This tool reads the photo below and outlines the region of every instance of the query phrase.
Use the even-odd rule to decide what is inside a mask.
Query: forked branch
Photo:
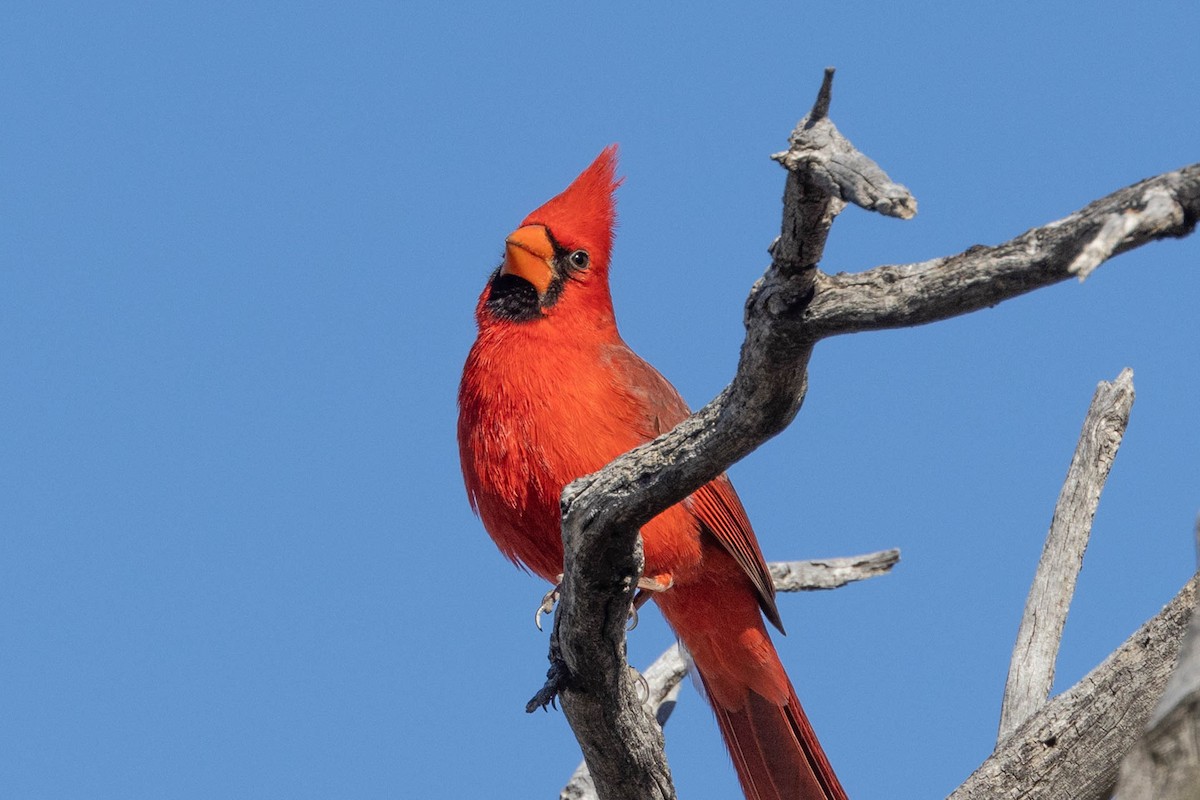
[[[882,266],[857,274],[825,275],[817,267],[832,221],[847,202],[902,217],[916,212],[912,197],[844,139],[829,119],[832,71],[828,72],[813,109],[792,133],[788,151],[777,158],[788,169],[780,237],[772,248],[772,264],[752,289],[745,311],[746,337],[735,379],[715,399],[665,435],[616,459],[601,471],[574,481],[563,493],[564,578],[551,647],[553,679],[546,692],[558,692],[603,798],[674,798],[657,726],[643,711],[625,665],[624,619],[641,559],[635,555],[638,530],[644,523],[706,483],[790,424],[804,399],[811,348],[822,338],[851,332],[916,325],[967,313],[1092,270],[1107,258],[1156,239],[1188,235],[1200,217],[1200,164],[1153,178],[1114,193],[1061,220],[1027,232],[998,247],[974,247],[958,255],[902,266]]]

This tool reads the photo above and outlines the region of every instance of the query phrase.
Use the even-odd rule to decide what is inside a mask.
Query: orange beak
[[[505,258],[500,270],[500,275],[510,274],[522,278],[534,286],[540,297],[546,293],[554,276],[553,265],[554,251],[547,229],[540,225],[528,225],[520,228],[511,234],[506,240]]]

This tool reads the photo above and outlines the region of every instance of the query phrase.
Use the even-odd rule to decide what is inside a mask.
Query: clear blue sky
[[[832,114],[842,131],[917,195],[921,213],[907,224],[849,209],[834,227],[824,267],[832,271],[919,260],[1005,240],[1138,179],[1200,160],[1200,7],[1184,0],[1134,10],[1126,3],[743,4],[738,10],[645,4],[582,11],[563,4],[369,3],[6,3],[0,13],[0,704],[0,796],[8,798],[552,798],[580,756],[562,716],[521,710],[543,679],[547,638],[531,625],[544,586],[500,558],[465,502],[454,443],[455,385],[473,334],[472,308],[508,232],[614,140],[623,146],[614,292],[624,337],[699,406],[728,382],[741,340],[741,305],[776,232],[783,173],[769,158],[810,105],[826,65],[838,66]],[[991,752],[1010,646],[1052,509],[1095,384],[1132,366],[1139,398],[1100,509],[1060,659],[1059,688],[1072,684],[1171,597],[1193,569],[1192,524],[1200,505],[1200,238],[1156,244],[1104,266],[1085,284],[1067,283],[971,316],[919,329],[822,342],[812,362],[810,398],[793,426],[731,471],[769,559],[820,557],[900,546],[904,560],[892,575],[832,593],[783,597],[782,657],[845,784],[856,799],[942,797]],[[733,797],[737,786],[707,709],[690,687],[666,734],[680,796],[696,800]],[[647,664],[671,639],[652,612],[631,637],[634,663]]]

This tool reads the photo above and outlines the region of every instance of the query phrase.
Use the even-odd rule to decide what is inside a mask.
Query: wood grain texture
[[[1164,692],[1147,725],[1147,730],[1127,755],[1121,766],[1116,800],[1196,800],[1200,795],[1200,615],[1194,613],[1182,646],[1178,664]],[[1200,552],[1200,519],[1196,529],[1197,547]]]
[[[1181,641],[1196,603],[1197,577],[1193,577],[1161,612],[1138,629],[1126,642],[1069,690],[1051,700],[1005,739],[995,751],[951,796],[948,800],[1107,800],[1113,792],[1121,759],[1140,735],[1178,659]]]
[[[998,743],[1008,736],[1046,701],[1052,687],[1060,641],[1102,491],[1127,426],[1135,396],[1132,371],[1126,367],[1114,382],[1102,382],[1098,385],[1086,416],[1078,443],[1056,505],[1050,528],[1025,607],[1010,665],[1002,706]]]
[[[675,643],[642,673],[640,685],[643,696],[643,703],[646,713],[656,721],[660,728],[666,723],[674,708],[683,680],[689,669],[687,661],[679,645]],[[596,800],[599,796],[585,759],[577,768],[560,793],[560,800]]]
[[[897,548],[862,555],[802,561],[776,562],[768,564],[777,592],[829,590],[842,587],[850,583],[886,574],[900,561],[900,552]]]

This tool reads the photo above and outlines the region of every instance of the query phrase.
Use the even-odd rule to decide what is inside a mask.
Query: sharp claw
[[[650,685],[646,677],[641,673],[636,670],[634,670],[637,680],[638,687],[640,691],[640,699],[643,704],[649,700],[651,693]]]
[[[535,613],[535,625],[539,631],[542,631],[541,618],[542,614],[548,614],[553,612],[559,598],[559,585],[557,582],[552,589],[545,594]],[[558,579],[560,582],[562,576],[560,575]]]
[[[638,625],[638,609],[655,593],[664,592],[672,588],[674,583],[672,575],[654,577],[642,577],[638,579],[637,585],[638,589],[631,605],[627,631],[633,631]]]
[[[627,630],[632,632],[638,625],[638,607],[648,599],[650,593],[666,591],[673,586],[673,578],[668,577],[665,582],[651,578],[642,577],[637,584],[640,591],[631,606]],[[559,587],[562,579],[562,574],[557,577],[558,582],[544,596],[535,613],[535,625],[539,631],[543,630],[541,622],[542,615],[553,613],[560,595]]]

